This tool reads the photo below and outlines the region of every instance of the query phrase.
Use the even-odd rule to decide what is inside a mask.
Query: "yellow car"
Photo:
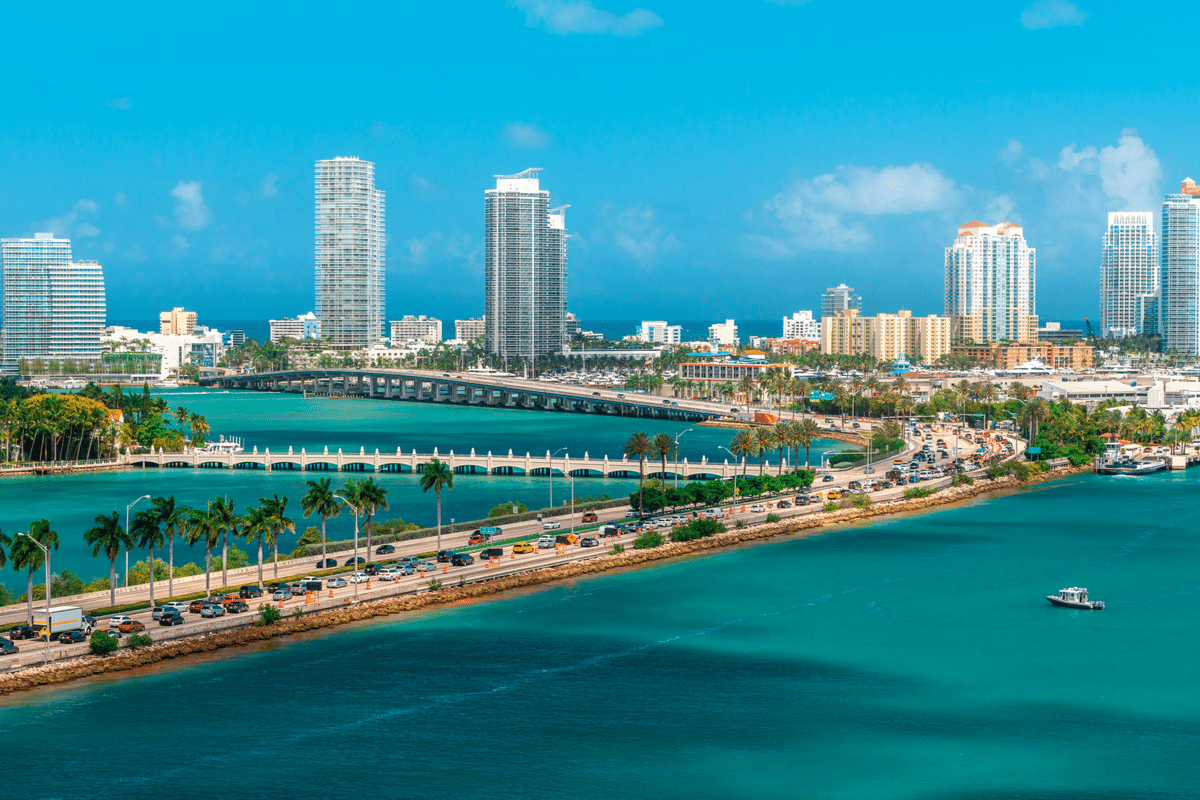
[[[512,552],[516,554],[527,553],[534,553],[534,548],[527,542],[519,542],[513,545]]]
[[[828,492],[827,497],[828,500],[836,500],[842,498],[842,492],[838,490],[832,490]]]

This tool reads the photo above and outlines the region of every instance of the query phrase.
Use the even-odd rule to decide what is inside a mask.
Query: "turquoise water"
[[[619,461],[623,444],[634,430],[675,435],[689,428],[686,424],[597,416],[449,406],[397,401],[337,400],[265,393],[182,390],[162,391],[173,409],[180,404],[205,415],[213,434],[243,437],[246,448],[286,452],[287,448],[355,452],[360,448],[422,452],[483,452],[544,454],[566,446],[571,456],[601,458],[606,454]],[[336,486],[359,474],[244,470],[152,469],[51,477],[6,477],[0,480],[0,529],[10,534],[41,518],[48,518],[62,541],[50,564],[55,573],[67,569],[86,579],[108,574],[108,564],[94,558],[82,538],[97,514],[121,511],[138,496],[174,494],[180,503],[199,507],[217,495],[230,497],[240,506],[255,504],[260,497],[276,492],[289,498],[289,515],[297,523],[297,533],[281,538],[280,552],[288,553],[308,525],[319,525],[319,518],[304,520],[299,506],[308,478],[332,477]],[[443,498],[443,520],[479,519],[499,503],[516,500],[536,508],[550,505],[550,479],[543,477],[461,475]],[[389,490],[389,509],[379,516],[384,520],[400,517],[410,522],[432,525],[436,520],[434,495],[422,493],[413,474],[380,473],[377,477]],[[683,456],[697,461],[703,456],[722,461],[733,430],[695,427],[679,439]],[[636,487],[636,480],[576,477],[576,496],[625,496]],[[330,539],[349,539],[353,534],[353,517],[346,512],[326,525]],[[192,551],[176,540],[176,563],[203,562],[203,548]],[[0,572],[0,582],[21,594],[27,583],[10,568]],[[560,475],[553,480],[554,504],[570,499],[569,482]],[[815,461],[820,450],[846,446],[822,440],[811,449]]]
[[[612,574],[419,617],[395,618],[121,678],[86,682],[11,698],[0,709],[0,735],[8,764],[42,764],[47,747],[68,756],[74,780],[10,769],[5,784],[14,797],[144,797],[289,795],[339,787],[421,798],[1020,798],[1172,798],[1200,796],[1200,695],[1195,691],[1198,649],[1195,478],[1175,474],[1136,480],[1080,478],[975,505]],[[1108,609],[1091,613],[1052,608],[1043,596],[1071,584],[1086,584]]]

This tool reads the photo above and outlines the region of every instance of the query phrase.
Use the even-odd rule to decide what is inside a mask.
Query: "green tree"
[[[271,533],[269,515],[264,507],[247,507],[241,528],[241,536],[248,542],[257,541],[258,585],[263,585],[263,553],[264,541]]]
[[[207,509],[192,509],[187,518],[184,528],[184,540],[190,547],[202,541],[205,549],[204,567],[205,575],[205,590],[207,594],[211,591],[211,569],[212,565],[211,550],[220,542],[223,530],[222,516],[214,510],[212,501],[210,501]]]
[[[322,562],[326,562],[326,519],[337,517],[341,512],[342,504],[337,501],[331,488],[331,478],[316,479],[307,481],[307,491],[300,503],[305,519],[314,513],[321,517],[321,548]]]
[[[16,571],[27,570],[27,624],[32,626],[33,576],[35,571],[42,568],[45,562],[44,552],[31,539],[52,550],[57,550],[59,545],[59,535],[50,529],[50,523],[45,518],[31,523],[29,532],[13,536],[11,547],[11,560]]]
[[[666,481],[666,463],[667,459],[675,448],[675,443],[673,438],[669,435],[665,433],[658,433],[650,439],[650,454],[656,457],[660,458],[662,467],[661,477],[663,481]]]
[[[644,432],[639,431],[632,434],[623,446],[622,454],[627,458],[637,458],[639,462],[639,508],[642,508],[642,493],[644,488],[645,474],[644,466],[645,460],[652,450],[650,441]]]
[[[259,498],[266,515],[266,523],[273,549],[274,563],[274,577],[278,579],[278,542],[281,535],[287,531],[295,532],[295,522],[286,516],[286,509],[288,500],[287,496],[281,497],[276,493],[268,498]]]
[[[387,499],[388,490],[373,478],[367,478],[360,481],[359,492],[366,518],[368,564],[371,560],[373,531],[372,518],[380,509],[389,510]]]
[[[122,548],[131,549],[133,544],[132,539],[121,523],[119,512],[114,510],[111,516],[101,514],[94,518],[94,526],[84,533],[85,542],[92,546],[92,553],[94,557],[103,552],[110,562],[109,582],[110,596],[110,605],[115,606],[115,589],[116,579],[115,562]]]
[[[222,498],[218,496],[209,504],[210,511],[218,516],[222,530],[221,545],[222,586],[229,586],[228,575],[229,562],[228,555],[228,540],[231,535],[236,539],[240,536],[239,527],[242,522],[242,517],[236,513],[235,506],[229,498]]]
[[[487,517],[491,518],[507,516],[511,514],[514,507],[518,509],[517,513],[522,514],[528,511],[527,505],[519,501],[506,501],[495,506],[488,512]]]
[[[437,550],[441,551],[440,540],[442,520],[441,507],[441,493],[443,489],[453,490],[454,473],[450,466],[436,458],[422,466],[420,484],[423,492],[427,493],[430,489],[435,490],[437,511]]]
[[[174,597],[173,582],[174,571],[173,552],[174,539],[177,533],[181,533],[190,510],[186,506],[177,505],[173,495],[166,497],[157,497],[152,500],[152,509],[157,516],[159,524],[166,538],[168,550],[168,597]],[[185,411],[180,407],[179,411]]]
[[[149,564],[153,565],[155,560],[154,556],[155,550],[165,544],[165,539],[159,525],[159,517],[154,508],[137,512],[131,525],[130,533],[139,549],[149,548],[150,553]],[[153,569],[149,570],[149,597],[151,606],[155,606],[154,591],[155,575]]]

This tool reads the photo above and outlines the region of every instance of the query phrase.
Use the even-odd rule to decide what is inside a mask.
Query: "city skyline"
[[[886,7],[862,20],[837,3],[749,4],[721,23],[681,2],[648,3],[644,15],[603,0],[485,7],[468,20],[451,8],[394,9],[362,4],[379,26],[416,25],[429,33],[396,60],[369,52],[360,66],[315,69],[288,40],[309,41],[314,19],[304,8],[279,17],[250,9],[237,32],[202,21],[184,31],[177,47],[199,53],[191,62],[142,37],[135,19],[81,12],[60,31],[65,50],[103,38],[116,52],[141,52],[92,63],[71,86],[12,105],[2,143],[7,167],[0,233],[15,238],[46,230],[73,239],[78,257],[105,263],[115,318],[138,318],[137,297],[162,308],[182,303],[208,318],[285,317],[311,309],[311,163],[349,152],[377,164],[377,184],[393,205],[385,272],[407,294],[385,310],[388,319],[415,309],[445,319],[479,316],[484,244],[478,222],[480,181],[536,163],[553,172],[557,191],[572,202],[572,308],[584,318],[777,316],[817,306],[822,288],[842,282],[857,287],[867,307],[941,312],[941,250],[961,220],[1009,220],[1025,227],[1040,251],[1040,313],[1045,319],[1095,317],[1096,304],[1075,288],[1093,280],[1109,211],[1155,211],[1172,183],[1200,171],[1186,133],[1194,116],[1186,83],[1148,66],[1160,58],[1141,33],[1194,21],[1197,11],[1150,9],[1133,19],[1084,3],[1020,2],[998,9],[977,33],[980,46],[1002,43],[1012,57],[946,71],[921,45],[945,40],[956,17],[948,4],[931,7],[925,20]],[[535,109],[515,109],[476,81],[495,33],[556,66]],[[852,22],[864,36],[903,36],[910,42],[888,70],[842,61],[831,33]],[[739,34],[760,44],[685,71],[683,54]],[[14,81],[31,80],[31,44],[19,40],[1,57]],[[738,295],[743,273],[789,286],[763,302]],[[282,68],[297,76],[266,98],[254,85]],[[310,98],[336,86],[337,114],[325,114]],[[800,31],[814,40],[797,59],[786,44]],[[1119,36],[1129,70],[1104,56]],[[664,76],[658,87],[630,79],[648,68]],[[250,47],[249,31],[269,27],[278,35]],[[407,70],[423,77],[400,93],[394,85]],[[17,9],[13,25],[32,24],[32,11]],[[155,59],[158,70],[139,69],[141,57]],[[446,68],[428,71],[434,52]],[[620,105],[591,101],[620,94]]]

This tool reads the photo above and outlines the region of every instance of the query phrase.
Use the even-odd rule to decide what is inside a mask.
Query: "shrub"
[[[994,464],[985,469],[984,473],[987,478],[991,480],[996,480],[1004,476],[1006,473],[1004,465]]]
[[[488,518],[502,517],[512,515],[514,506],[519,509],[517,513],[525,513],[529,510],[524,503],[517,501],[509,501],[497,505],[490,510],[487,515]]]
[[[951,487],[968,486],[972,486],[974,483],[974,479],[968,475],[962,474],[954,474],[951,479]]]
[[[296,606],[293,610],[292,614],[294,619],[298,619],[302,618],[303,614],[303,610],[301,606]]]
[[[727,531],[726,527],[714,520],[706,519],[698,519],[688,524],[677,527],[671,533],[671,541],[687,541],[706,537]]]
[[[745,520],[740,519],[736,521],[736,528],[742,528],[746,527],[747,524]]]
[[[665,541],[663,535],[655,531],[651,530],[642,533],[636,538],[633,544],[633,549],[649,549],[661,546]]]
[[[840,504],[836,501],[829,501],[824,504],[823,509],[824,512],[833,512],[838,510],[841,508]]]
[[[766,523],[773,523],[781,521],[781,517],[777,514],[773,513],[769,513],[766,518]]]
[[[623,553],[625,549],[622,544],[616,544],[610,549],[609,553],[615,555]]]
[[[128,637],[127,642],[129,649],[134,650],[149,646],[153,644],[153,639],[149,634],[141,633],[133,633]]]
[[[431,579],[429,583],[428,590],[431,592],[439,591],[442,587],[442,582],[436,579]],[[465,584],[465,580],[461,575],[460,578],[460,586]]]
[[[913,487],[905,490],[903,495],[905,499],[916,499],[928,497],[932,495],[936,492],[936,489],[927,487]]]
[[[872,507],[874,503],[873,499],[866,493],[857,493],[848,498],[848,505],[859,509],[866,509]]]
[[[254,624],[258,625],[270,625],[282,619],[282,613],[276,606],[268,604],[261,604],[258,610],[261,618]]]
[[[91,635],[89,642],[91,652],[95,655],[107,655],[117,650],[119,645],[118,640],[104,631],[96,630]]]

